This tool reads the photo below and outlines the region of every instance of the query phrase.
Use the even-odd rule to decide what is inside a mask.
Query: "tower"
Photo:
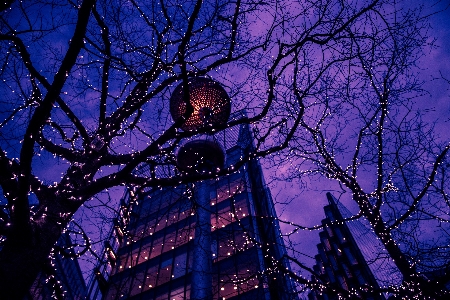
[[[328,205],[324,207],[326,218],[321,221],[325,229],[319,233],[321,243],[317,245],[318,253],[315,257],[316,262],[314,270],[318,277],[312,277],[313,281],[322,283],[337,290],[355,290],[362,299],[382,300],[386,298],[384,294],[370,292],[372,288],[378,288],[381,284],[386,285],[401,282],[401,277],[392,262],[386,259],[387,255],[383,255],[383,248],[373,232],[359,220],[343,221],[352,215],[343,204],[339,203],[331,194],[327,192]],[[309,293],[309,299],[339,299],[334,294],[320,293],[316,290]]]
[[[123,202],[122,216],[130,216],[119,218],[115,237],[111,241],[109,263],[99,269],[98,283],[102,286],[103,299],[189,299],[191,294],[192,274],[192,266],[194,253],[195,223],[197,189],[200,183],[172,187],[149,189],[133,197],[127,196]],[[261,167],[257,161],[251,160],[232,174],[215,178],[209,181],[209,208],[211,215],[211,232],[212,294],[214,299],[296,299],[294,284],[280,272],[280,265],[275,262],[281,259],[285,251],[271,196],[264,182]],[[226,151],[226,166],[242,157],[253,148],[253,143],[249,125],[240,125],[228,129],[210,138],[219,143]],[[144,165],[140,172],[146,172],[151,176],[158,176],[158,172],[170,172],[170,170],[151,170]],[[283,268],[290,267],[282,263]]]

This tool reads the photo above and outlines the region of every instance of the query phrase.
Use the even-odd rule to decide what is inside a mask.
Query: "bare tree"
[[[385,282],[383,288],[373,289],[375,293],[389,292],[397,299],[441,299],[448,293],[445,286],[450,278],[448,249],[449,234],[448,167],[450,143],[447,135],[442,136],[434,129],[436,124],[424,121],[425,107],[414,99],[423,99],[429,94],[423,89],[424,79],[420,76],[421,68],[420,63],[434,42],[429,38],[427,18],[423,16],[420,8],[412,10],[404,9],[400,6],[391,6],[365,15],[364,20],[346,29],[342,36],[350,38],[325,49],[322,54],[335,62],[320,76],[321,83],[308,90],[309,74],[305,76],[302,70],[310,69],[310,64],[298,60],[292,63],[298,71],[293,79],[299,100],[290,104],[293,110],[300,105],[305,111],[296,135],[292,140],[287,154],[293,167],[283,176],[283,180],[309,176],[317,180],[323,179],[337,182],[336,194],[349,194],[360,211],[348,221],[361,218],[367,220],[371,228],[383,245],[389,259],[393,262],[404,281],[399,287]],[[338,292],[342,297],[359,298],[360,294],[352,294],[342,290]],[[297,266],[314,274],[297,259],[291,258]],[[335,52],[342,53],[346,58],[339,61]],[[313,289],[318,287],[303,280],[307,287]],[[327,184],[329,188],[335,185],[331,182]],[[314,229],[324,228],[317,225]]]
[[[411,14],[403,25],[393,18],[395,8],[379,0],[354,3],[343,1],[264,2],[242,1],[167,1],[154,2],[120,1],[116,3],[87,0],[76,2],[45,1],[26,3],[17,1],[2,7],[0,41],[3,49],[1,70],[0,179],[4,205],[1,214],[0,293],[17,299],[23,296],[47,261],[53,246],[77,210],[95,196],[112,187],[127,185],[134,188],[172,186],[207,178],[207,174],[193,176],[178,172],[163,177],[138,175],[135,171],[143,162],[154,168],[175,164],[174,151],[181,140],[199,134],[243,123],[255,124],[257,149],[218,174],[229,174],[249,160],[270,155],[286,148],[315,164],[313,169],[339,180],[350,191],[405,276],[405,283],[417,280],[417,267],[412,267],[407,252],[395,243],[395,233],[407,219],[423,210],[425,196],[432,190],[446,197],[443,163],[448,149],[437,144],[424,150],[425,140],[424,128],[409,117],[389,121],[388,108],[396,104],[401,113],[413,112],[401,98],[401,91],[416,87],[409,74],[415,49],[420,49],[424,42],[423,30],[414,23],[421,17]],[[234,110],[246,109],[249,116],[230,121],[225,125],[184,132],[179,129],[185,120],[199,112],[190,104],[187,83],[190,77],[209,76],[222,83],[231,97]],[[170,118],[168,101],[175,85],[183,82],[186,105],[184,116],[174,121]],[[351,155],[337,134],[348,127],[339,121],[347,108],[352,120],[359,120],[352,126],[356,141],[356,151]],[[367,193],[356,178],[366,165],[375,166],[376,188]],[[417,165],[419,159],[435,158],[430,165]],[[389,133],[403,138],[384,142]],[[389,197],[397,189],[403,190],[402,197]],[[351,159],[347,169],[338,159]],[[386,214],[393,216],[389,222],[383,222]],[[383,203],[389,203],[391,210],[385,210]],[[407,144],[418,139],[418,145]],[[37,205],[29,206],[37,198]]]

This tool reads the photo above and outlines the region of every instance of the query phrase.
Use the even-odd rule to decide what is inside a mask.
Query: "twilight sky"
[[[439,78],[441,72],[444,77],[450,80],[450,8],[443,12],[433,15],[430,20],[431,24],[429,35],[437,39],[436,48],[430,49],[420,63],[423,70],[421,74],[423,80],[427,81],[426,87],[430,93],[429,97],[425,96],[417,100],[416,106],[419,110],[427,112],[426,119],[431,122],[437,121],[436,128],[441,134],[443,140],[450,140],[450,84]],[[327,180],[310,182],[306,179],[302,178],[302,184],[297,180],[290,182],[273,181],[272,177],[276,170],[267,167],[264,171],[276,204],[278,215],[282,220],[291,221],[304,226],[317,226],[324,217],[323,206],[327,204],[325,193],[340,190],[336,184]],[[118,188],[113,192],[98,196],[95,202],[87,203],[89,210],[82,210],[77,213],[78,218],[83,219],[85,223],[93,222],[90,227],[100,231],[102,235],[108,234],[107,228],[99,226],[95,223],[104,218],[105,210],[101,211],[95,208],[97,201],[110,203],[112,207],[122,195],[122,188]],[[306,256],[300,256],[310,267],[314,264],[312,257],[317,253],[316,245],[319,241],[318,231],[299,231],[291,238],[295,243],[295,250],[306,254]],[[433,6],[427,1],[411,1],[410,5],[423,4],[426,11],[431,12],[444,9],[448,4],[442,1]],[[347,193],[340,198],[351,211],[356,212],[356,207],[350,200],[350,195]],[[238,80],[242,74],[229,70],[233,77],[227,80]],[[284,233],[289,232],[292,228],[286,225],[281,225]],[[114,214],[113,208],[107,213],[111,218]],[[262,21],[254,28],[261,27],[264,21]],[[261,160],[264,167],[268,165]],[[113,197],[116,201],[112,201],[109,197]]]
[[[425,14],[433,14],[430,18],[430,28],[428,33],[431,39],[436,38],[435,47],[426,51],[426,56],[418,63],[422,69],[420,76],[425,82],[425,89],[430,93],[417,99],[415,107],[418,111],[422,112],[425,120],[431,123],[436,121],[436,131],[441,137],[442,141],[450,141],[450,83],[442,79],[443,77],[450,81],[450,1],[409,1],[410,6],[423,5]],[[274,169],[266,168],[264,171],[271,187],[272,194],[277,203],[277,211],[280,219],[293,222],[305,226],[317,226],[324,217],[323,206],[327,205],[326,192],[335,192],[340,190],[339,186],[328,180],[310,182],[307,178],[302,180],[302,185],[299,181],[287,182],[270,182]],[[311,257],[318,253],[316,246],[319,242],[318,231],[300,231],[290,238],[297,243],[295,249],[303,252]],[[351,195],[347,193],[342,196],[340,200],[354,213],[358,211],[357,207],[351,200]],[[293,228],[282,223],[283,233],[290,232]],[[312,266],[315,261],[303,255],[304,260]]]
[[[424,118],[430,122],[436,121],[436,130],[441,136],[441,140],[450,141],[450,15],[449,0],[445,1],[409,1],[409,6],[424,5],[425,14],[429,14],[446,9],[445,11],[435,14],[430,18],[431,26],[429,32],[430,38],[436,38],[436,48],[428,49],[426,55],[418,64],[422,67],[421,76],[426,83],[425,87],[430,94],[417,99],[415,108],[422,112],[427,112]],[[306,178],[302,178],[302,185],[297,179],[290,182],[280,182],[272,180],[276,170],[267,167],[265,174],[275,200],[278,213],[280,219],[294,222],[304,226],[312,226],[320,224],[320,220],[324,217],[323,206],[327,204],[325,194],[340,189],[335,183],[326,180],[310,182]],[[93,201],[86,203],[90,210],[81,210],[77,213],[76,217],[86,223],[92,222],[91,227],[100,230],[96,234],[107,234],[110,228],[98,226],[94,219],[102,221],[106,214],[112,218],[117,201],[122,195],[123,188],[116,188],[107,193],[102,193]],[[99,96],[93,91],[87,96],[85,101],[81,102],[74,108],[75,112],[88,117],[84,124],[90,129],[95,128],[98,108],[95,101],[90,101]],[[292,239],[298,244],[295,249],[311,256],[317,253],[315,245],[319,242],[317,231],[309,232],[299,231]],[[42,157],[40,161],[36,161],[35,170],[40,178],[59,180],[67,167],[66,163],[60,163],[57,167],[49,168],[46,164],[46,157]],[[67,41],[72,32],[59,32],[59,43],[52,44],[53,49],[45,49],[57,57],[62,55],[68,47]],[[213,76],[222,73],[223,79],[230,81],[237,81],[241,78],[246,78],[247,74],[240,74],[240,69],[212,72]],[[258,28],[267,29],[265,19],[263,15],[256,21],[251,29],[254,35],[258,35]],[[157,103],[156,108],[150,115],[148,111],[146,117],[150,119],[157,114],[159,109],[168,111],[167,104]],[[355,207],[351,202],[348,193],[341,197],[342,202],[351,210],[355,212]],[[93,79],[77,72],[74,76],[74,82]],[[101,213],[95,206],[100,202],[106,203],[112,207],[106,213],[103,205]],[[33,59],[39,60],[46,63],[45,53],[33,53]],[[168,128],[167,123],[161,122],[154,129],[149,126],[148,130],[156,132],[162,128]],[[87,56],[78,58],[83,62],[90,63]],[[289,226],[281,226],[285,232],[291,231]],[[112,87],[110,91],[115,97],[117,91]],[[156,116],[152,123],[161,121]],[[266,87],[262,85],[261,90],[263,95]],[[107,173],[112,171],[105,168],[102,172]],[[292,9],[301,9],[297,6],[292,5]],[[129,147],[124,141],[122,147]],[[313,261],[309,258],[308,262],[312,265]],[[53,116],[57,121],[60,116]],[[133,146],[139,143],[134,140]],[[262,160],[263,166],[268,165]],[[252,86],[255,90],[260,87]],[[256,98],[257,92],[252,95]],[[113,202],[109,197],[115,198]],[[441,78],[442,75],[448,82]],[[99,248],[103,243],[99,242]],[[55,65],[60,62],[54,61]],[[163,121],[167,122],[168,118]]]

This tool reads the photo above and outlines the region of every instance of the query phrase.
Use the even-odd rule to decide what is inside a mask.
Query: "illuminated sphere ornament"
[[[180,148],[177,155],[177,164],[180,169],[187,172],[201,173],[210,172],[214,172],[223,167],[225,160],[224,151],[218,143],[208,140],[195,140],[187,143]]]
[[[189,99],[190,103],[193,107],[194,111],[180,127],[185,131],[192,131],[207,126],[221,125],[226,123],[230,115],[231,107],[230,99],[222,86],[217,82],[207,78],[199,77],[189,79],[188,83],[189,93]],[[170,113],[175,121],[182,117],[186,111],[186,102],[184,98],[183,87],[183,83],[180,83],[175,89],[170,99]]]

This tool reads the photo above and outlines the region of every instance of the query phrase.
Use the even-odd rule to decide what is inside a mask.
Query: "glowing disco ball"
[[[197,172],[195,173],[213,172],[217,171],[224,166],[225,158],[224,151],[218,143],[208,140],[195,140],[187,143],[180,148],[177,155],[177,164],[180,169],[187,172]]]
[[[225,124],[228,120],[231,109],[230,99],[224,89],[219,83],[207,78],[191,78],[188,83],[189,93],[189,99],[194,111],[190,117],[181,125],[181,129],[188,131],[196,130],[205,126],[211,126]],[[186,103],[183,97],[183,83],[180,83],[175,89],[170,99],[170,112],[174,120],[177,120],[185,114],[186,110]]]

